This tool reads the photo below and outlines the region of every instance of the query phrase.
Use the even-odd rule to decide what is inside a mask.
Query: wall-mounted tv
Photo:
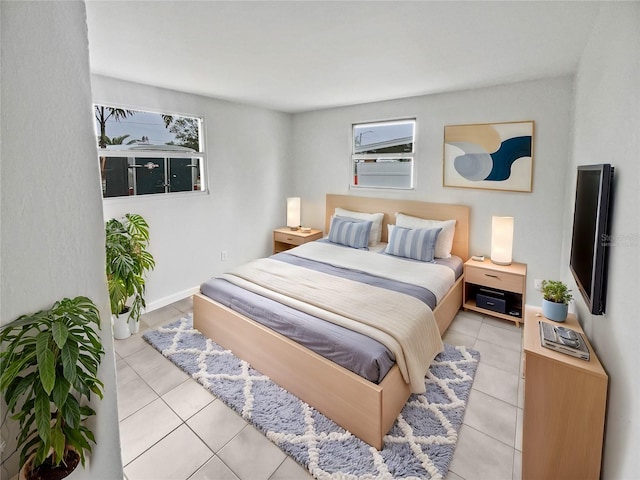
[[[613,179],[614,169],[610,164],[578,165],[570,262],[570,268],[580,291],[592,314],[599,315],[605,314],[607,286],[607,255],[610,242],[609,229],[609,216],[611,204],[611,191]]]

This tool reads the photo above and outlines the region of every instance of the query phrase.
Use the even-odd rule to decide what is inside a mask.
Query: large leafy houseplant
[[[152,255],[147,250],[149,242],[149,226],[143,217],[138,214],[126,214],[122,219],[111,219],[106,222],[106,270],[111,307],[111,311],[114,315],[118,316],[129,311],[129,317],[137,322],[146,304],[144,299],[146,281],[145,277],[146,273],[155,267],[155,261]],[[127,305],[128,299],[131,299],[131,304]]]
[[[57,478],[65,478],[80,462],[85,465],[85,452],[91,452],[91,443],[95,443],[94,434],[82,423],[89,417],[95,415],[95,411],[86,404],[93,393],[102,399],[104,386],[98,377],[98,370],[104,351],[97,331],[100,327],[100,318],[97,308],[90,299],[81,296],[73,299],[66,298],[55,303],[50,309],[23,316],[0,328],[0,388],[12,419],[19,421],[18,445],[20,450],[20,463],[26,473],[26,478],[48,478],[51,473]]]

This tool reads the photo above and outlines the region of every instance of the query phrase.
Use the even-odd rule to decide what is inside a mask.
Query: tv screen
[[[606,300],[607,254],[609,242],[609,223],[610,197],[614,168],[609,164],[578,166],[577,176],[570,263],[570,268],[580,291],[592,314],[601,315],[605,313]]]

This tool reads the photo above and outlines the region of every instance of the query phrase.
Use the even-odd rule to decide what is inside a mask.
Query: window
[[[203,122],[200,118],[125,109],[103,105],[95,105],[95,112],[98,154],[104,198],[199,191],[207,189],[204,183],[204,151],[201,131]]]
[[[352,154],[353,172],[352,187],[386,188],[409,189],[413,188],[413,159],[415,151],[415,119],[406,120],[360,124],[353,125]]]

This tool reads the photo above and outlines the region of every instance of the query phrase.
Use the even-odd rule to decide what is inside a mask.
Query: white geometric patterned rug
[[[453,454],[479,358],[479,352],[445,344],[445,351],[436,357],[425,379],[427,393],[411,396],[384,440],[383,450],[378,451],[343,429],[308,405],[275,384],[267,377],[202,335],[192,327],[192,318],[189,316],[143,335],[145,340],[266,435],[272,441],[304,467],[318,480],[350,480],[441,479],[446,476]]]

